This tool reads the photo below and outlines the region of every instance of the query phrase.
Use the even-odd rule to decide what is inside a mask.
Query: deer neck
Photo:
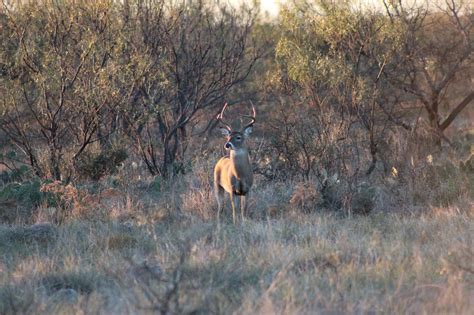
[[[244,177],[248,175],[250,171],[250,164],[248,150],[245,148],[241,148],[237,150],[232,150],[230,153],[230,158],[232,162],[233,170],[236,176],[240,178]]]

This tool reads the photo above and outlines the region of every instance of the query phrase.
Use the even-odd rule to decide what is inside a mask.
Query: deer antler
[[[217,115],[217,119],[225,128],[231,132],[232,130],[231,126],[223,121],[223,116],[224,112],[228,105],[228,103],[226,102],[220,113]]]
[[[246,125],[243,129],[243,130],[251,126],[255,123],[256,119],[256,111],[254,105],[252,101],[250,101],[250,102],[252,106],[252,115],[242,115],[242,117],[246,117],[251,119],[251,122]]]

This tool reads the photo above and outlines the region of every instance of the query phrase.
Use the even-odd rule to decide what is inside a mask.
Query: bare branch
[[[466,108],[469,103],[474,100],[474,91],[473,91],[463,99],[451,112],[448,116],[440,125],[440,129],[444,131],[446,129],[447,129],[454,120],[459,114],[460,112]]]

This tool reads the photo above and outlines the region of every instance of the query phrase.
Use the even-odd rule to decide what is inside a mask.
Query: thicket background
[[[204,0],[184,3],[165,0],[121,1],[64,1],[3,1],[0,5],[0,240],[0,313],[60,313],[66,311],[196,313],[419,312],[467,312],[472,306],[474,253],[472,249],[474,180],[474,15],[472,2],[449,0],[436,4],[381,0],[377,10],[358,7],[349,1],[295,1],[284,6],[276,19],[260,14],[256,4],[235,7]],[[240,115],[250,113],[250,103],[256,104],[257,120],[249,145],[256,180],[252,191],[248,220],[234,227],[225,215],[220,225],[215,221],[216,207],[211,187],[213,166],[224,153],[215,118],[225,102],[229,102],[228,118],[238,127]]]

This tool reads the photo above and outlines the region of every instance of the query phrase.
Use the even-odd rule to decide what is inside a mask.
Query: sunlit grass
[[[39,242],[32,240],[27,242],[17,241],[11,247],[11,234],[23,233],[22,227],[2,227],[0,252],[2,272],[0,294],[0,313],[53,311],[60,312],[65,303],[75,313],[86,311],[147,313],[167,307],[170,312],[241,313],[361,313],[371,312],[398,313],[415,312],[468,313],[473,290],[472,257],[472,233],[474,226],[471,214],[437,215],[407,215],[382,213],[348,217],[322,212],[275,219],[248,220],[238,225],[222,222],[218,226],[215,221],[183,218],[139,225],[134,223],[73,221],[58,227]],[[176,281],[176,290],[171,289]]]

